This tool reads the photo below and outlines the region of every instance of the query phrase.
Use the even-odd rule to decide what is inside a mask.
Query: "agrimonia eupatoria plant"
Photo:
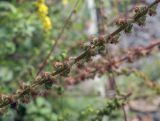
[[[90,57],[95,55],[96,54],[98,49],[96,48],[103,48],[105,43],[117,43],[120,36],[120,33],[124,31],[125,32],[130,32],[131,29],[133,24],[135,23],[139,25],[144,25],[146,18],[146,16],[149,12],[149,15],[154,15],[155,13],[155,9],[160,0],[155,0],[152,4],[147,7],[136,8],[135,13],[135,15],[131,18],[122,20],[119,25],[119,28],[109,35],[105,35],[97,37],[94,37],[85,48],[85,51],[81,54],[79,56],[66,59],[64,62],[60,62],[55,64],[55,71],[50,73],[46,73],[42,74],[36,78],[36,80],[32,82],[32,84],[23,86],[19,89],[15,93],[8,96],[6,95],[2,95],[1,93],[0,100],[0,108],[2,108],[12,104],[24,102],[28,102],[29,101],[25,99],[31,99],[34,93],[33,93],[35,89],[43,85],[46,85],[47,89],[50,88],[50,85],[58,83],[56,77],[60,75],[61,76],[67,76],[72,66],[82,60],[86,60],[87,61]]]

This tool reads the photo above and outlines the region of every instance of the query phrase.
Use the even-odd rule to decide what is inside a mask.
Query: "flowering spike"
[[[37,9],[37,13],[43,25],[43,28],[45,32],[49,32],[50,29],[51,31],[52,25],[51,20],[49,16],[48,15],[48,9],[47,5],[46,5],[44,0],[37,0],[36,5]]]

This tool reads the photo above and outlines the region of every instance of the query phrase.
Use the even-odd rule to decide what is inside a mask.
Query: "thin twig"
[[[127,114],[125,109],[125,105],[122,105],[122,108],[124,116],[124,121],[128,121],[127,118]]]

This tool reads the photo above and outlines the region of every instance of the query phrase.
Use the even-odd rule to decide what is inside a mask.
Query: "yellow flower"
[[[43,25],[45,32],[49,32],[47,31],[51,30],[52,26],[51,19],[47,16],[46,16],[43,21]]]
[[[51,30],[52,26],[51,20],[48,15],[48,8],[46,4],[45,5],[45,0],[37,0],[36,5],[37,9],[37,13],[43,25],[43,28],[45,32],[49,32],[47,31]]]
[[[68,0],[64,0],[62,1],[63,5],[67,5],[68,4]]]
[[[45,15],[49,14],[48,13],[48,7],[44,4],[38,4],[38,14]]]

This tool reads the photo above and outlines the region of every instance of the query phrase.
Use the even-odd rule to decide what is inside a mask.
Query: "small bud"
[[[104,35],[100,35],[98,38],[98,45],[104,45],[105,41],[106,41],[106,37]]]
[[[156,11],[158,5],[157,4],[155,5],[149,9],[148,13],[151,17],[152,16],[156,15],[157,12]]]
[[[4,94],[0,95],[0,101],[5,102],[10,102],[10,97],[6,95],[2,95]]]
[[[147,7],[145,6],[143,7],[136,7],[135,10],[136,15],[135,13],[134,18],[135,20],[141,16],[145,15],[148,11]]]
[[[108,42],[112,43],[110,44],[114,44],[118,43],[119,37],[120,37],[120,33],[116,34],[115,36],[111,36],[108,38]]]
[[[49,73],[47,72],[43,72],[41,75],[41,77],[45,82],[52,79],[51,78],[51,77]]]
[[[8,95],[8,101],[11,103],[15,103],[16,101],[14,97],[14,95],[10,95],[9,97]]]
[[[68,76],[69,72],[70,74],[70,70],[69,61],[65,61],[67,62],[64,62],[63,67],[64,65],[63,69],[64,68],[63,72],[60,74],[65,77]]]
[[[23,91],[22,89],[17,89],[16,94],[20,95]]]
[[[100,45],[102,46],[98,46],[97,49],[98,53],[101,54],[105,49],[105,45]]]
[[[84,50],[87,50],[91,47],[89,43],[84,43],[83,46]]]
[[[138,6],[136,6],[134,9],[135,13],[137,13],[142,9]]]
[[[125,33],[131,33],[133,26],[132,24],[128,24],[125,30],[124,29]]]
[[[75,63],[75,61],[76,57],[69,57],[68,59],[68,63],[71,65]]]
[[[51,89],[51,88],[53,84],[53,78],[49,73],[45,72],[43,74],[42,72],[42,77],[45,83],[44,85],[47,90],[50,89]]]
[[[20,85],[20,89],[25,90],[25,89],[29,89],[30,87],[27,83],[23,82],[21,82]]]
[[[91,44],[94,45],[96,45],[98,42],[98,38],[94,37],[91,39]]]
[[[96,50],[94,49],[89,49],[86,54],[85,58],[84,59],[85,62],[87,62],[91,60],[91,56],[93,56],[97,54]]]
[[[45,84],[45,89],[49,90],[49,88],[50,90],[53,84],[53,82],[51,81],[47,81]]]
[[[145,24],[146,19],[146,15],[141,17],[137,20],[137,24],[140,26],[144,26]]]
[[[24,95],[23,95],[19,101],[23,103],[29,103],[30,101],[30,95],[28,94]]]

